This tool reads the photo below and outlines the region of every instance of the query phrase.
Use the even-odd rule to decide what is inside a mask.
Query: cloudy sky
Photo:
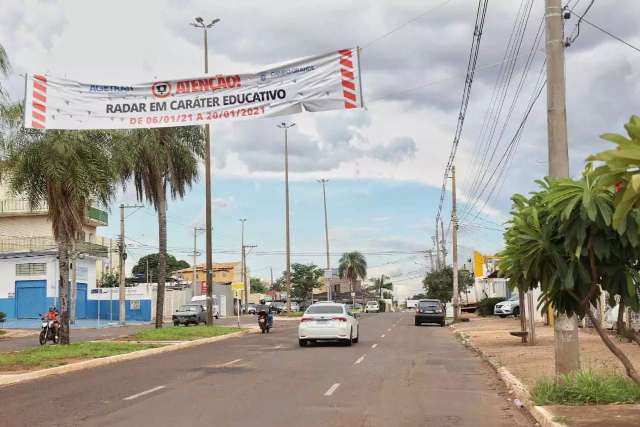
[[[443,172],[456,126],[478,2],[470,0],[370,1],[256,1],[214,2],[202,0],[72,1],[0,0],[0,42],[8,52],[14,71],[6,83],[14,100],[21,100],[24,88],[21,72],[41,72],[93,83],[120,84],[199,76],[203,68],[202,34],[188,25],[194,16],[222,19],[210,33],[210,69],[212,74],[256,71],[271,63],[356,46],[363,47],[361,60],[365,110],[307,114],[286,118],[298,124],[290,133],[291,205],[293,262],[314,262],[324,267],[324,246],[321,178],[328,178],[327,195],[333,265],[344,250],[359,250],[367,254],[371,275],[390,274],[400,294],[413,294],[430,263],[420,251],[431,248]],[[544,57],[544,33],[539,31],[544,7],[544,0],[490,1],[471,96],[456,162],[460,196],[462,261],[475,249],[489,253],[501,249],[501,224],[508,215],[510,194],[532,190],[534,179],[544,176],[547,168],[545,90],[533,107],[520,139],[513,137],[539,85]],[[239,259],[240,218],[247,218],[246,241],[258,246],[248,258],[253,275],[269,278],[270,267],[277,278],[284,267],[284,204],[282,131],[275,126],[281,119],[261,119],[243,122],[217,124],[213,127],[215,260]],[[566,53],[567,97],[571,174],[578,174],[587,155],[606,146],[597,136],[605,131],[621,131],[625,120],[640,109],[640,53],[583,23],[578,36]],[[197,183],[185,200],[169,203],[169,246],[172,253],[191,262],[193,227],[204,224],[203,184]],[[635,45],[640,45],[637,21],[640,3],[636,0],[596,1],[586,18]],[[127,223],[131,261],[158,246],[154,210],[146,208],[130,212]],[[115,236],[119,229],[115,208],[103,235]],[[569,6],[582,14],[590,0],[569,0]],[[130,190],[119,194],[114,204],[136,201]],[[576,15],[564,25],[567,36],[576,35]],[[442,212],[447,229],[451,203],[447,192]],[[198,246],[203,249],[204,237],[198,236]]]

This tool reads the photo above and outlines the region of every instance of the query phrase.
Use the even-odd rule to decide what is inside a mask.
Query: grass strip
[[[278,315],[278,316],[285,317],[302,317],[304,313],[304,312],[299,311],[297,312],[283,312]]]
[[[45,368],[63,365],[74,360],[100,358],[114,355],[127,353],[144,349],[156,347],[156,345],[131,343],[120,343],[105,341],[103,342],[85,342],[75,343],[68,345],[48,345],[17,351],[0,353],[0,370],[17,370],[37,368]]]
[[[198,339],[225,335],[236,332],[242,331],[243,329],[235,327],[220,326],[216,325],[210,326],[203,325],[201,326],[181,326],[165,327],[157,329],[152,328],[140,330],[128,338],[140,341],[188,341]]]
[[[577,405],[623,403],[633,403],[640,402],[640,387],[627,377],[616,373],[596,373],[589,371],[583,371],[562,376],[557,380],[546,378],[539,380],[532,389],[531,398],[539,406],[557,404],[564,405]]]

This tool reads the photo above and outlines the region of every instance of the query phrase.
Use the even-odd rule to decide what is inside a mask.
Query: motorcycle
[[[52,320],[42,317],[41,331],[39,335],[39,341],[40,345],[45,345],[47,341],[51,340],[54,344],[58,344],[60,337],[59,338],[60,325],[58,320]]]
[[[272,322],[268,315],[266,311],[260,311],[258,315],[258,320],[259,326],[261,330],[261,333],[269,333],[269,331],[272,326]]]

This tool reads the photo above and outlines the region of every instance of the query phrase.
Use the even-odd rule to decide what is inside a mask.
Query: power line
[[[463,128],[476,66],[485,20],[488,4],[488,0],[479,0],[476,14],[476,18],[473,37],[468,59],[467,70],[456,130],[454,136],[450,153],[443,176],[443,180],[438,210],[436,217],[436,222],[441,218],[442,208],[446,192],[446,185],[449,174],[454,161]]]
[[[594,28],[600,31],[614,39],[622,43],[638,52],[640,52],[640,48],[636,46],[616,35],[612,33],[598,25],[590,21],[585,18],[582,18],[582,22],[583,21]],[[572,8],[570,10],[573,12]]]
[[[444,6],[453,0],[445,0],[439,4],[421,13],[415,17],[409,20],[389,31],[381,35],[370,41],[362,46],[363,49],[369,47],[373,44],[389,36],[397,31],[418,20],[428,14]]]

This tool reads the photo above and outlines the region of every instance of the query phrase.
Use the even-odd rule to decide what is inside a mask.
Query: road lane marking
[[[340,385],[340,383],[334,383],[324,394],[324,396],[331,396],[337,389]]]
[[[354,362],[354,365],[360,364],[364,359],[365,357],[365,355],[363,355]]]
[[[139,393],[123,398],[124,401],[132,400],[137,398],[154,392],[163,389],[167,387],[165,385],[161,385]]]
[[[244,359],[240,358],[225,363],[219,366],[223,367],[227,367],[243,360]]]
[[[385,336],[385,334],[383,334],[382,333],[381,338],[384,338]]]
[[[391,328],[388,328],[387,331],[390,332],[391,330]]]
[[[378,344],[376,344],[378,343],[374,344],[370,347],[373,349],[375,349],[376,348]]]

